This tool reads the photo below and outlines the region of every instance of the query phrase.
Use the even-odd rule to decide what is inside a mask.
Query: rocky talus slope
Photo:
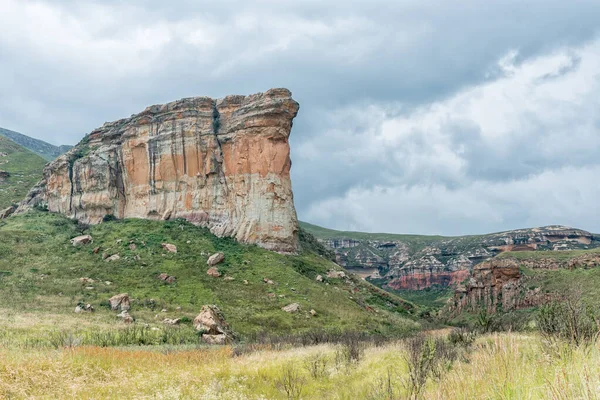
[[[156,105],[128,118],[106,124],[90,133],[80,144],[48,165],[44,170],[44,177],[20,206],[20,212],[36,204],[47,205],[48,209],[87,223],[100,223],[108,214],[118,218],[140,218],[158,220],[181,218],[208,228],[218,236],[231,236],[244,243],[255,243],[267,249],[282,252],[296,252],[298,244],[298,226],[290,179],[290,151],[288,139],[299,106],[287,89],[272,89],[266,92],[247,96],[229,96],[217,100],[206,97],[188,98],[162,105]]]

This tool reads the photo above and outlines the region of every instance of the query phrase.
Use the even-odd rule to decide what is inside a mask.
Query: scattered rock
[[[168,310],[166,309],[162,309],[161,312],[164,313],[168,312]]]
[[[271,298],[275,298],[276,296],[276,294],[274,293],[269,293],[268,292],[267,297]]]
[[[89,286],[84,289],[88,290],[92,290],[95,288],[93,287]]]
[[[226,276],[225,278],[224,276],[224,281],[231,281],[235,280],[235,278],[230,276]]]
[[[316,280],[318,282],[323,282],[323,278],[322,275],[317,275]]]
[[[282,308],[282,310],[288,313],[294,313],[298,312],[301,308],[301,306],[297,303],[293,303],[289,305]]]
[[[106,283],[104,284],[108,286],[112,285],[112,282],[108,281],[103,282]]]
[[[312,310],[311,308],[310,313],[313,317],[317,315],[317,313],[313,308]]]
[[[94,307],[90,304],[83,305],[81,304],[75,308],[75,313],[92,312],[94,311]]]
[[[182,309],[183,308],[179,306],[177,307],[176,308],[177,311],[181,311]]]
[[[221,274],[216,267],[212,267],[207,270],[207,273],[209,276],[217,278],[221,276]]]
[[[216,253],[210,256],[207,262],[207,265],[212,266],[214,266],[222,262],[224,259],[225,258],[224,253],[218,252],[220,253]]]
[[[97,247],[93,249],[93,252],[94,254],[98,254],[101,248],[99,247]]]
[[[214,335],[204,334],[203,333],[202,338],[204,342],[210,345],[225,345],[227,342],[227,335],[223,334]]]
[[[120,260],[120,256],[118,254],[114,254],[114,255],[108,257],[103,260],[106,262],[111,262]]]
[[[176,280],[176,278],[165,273],[161,273],[158,277],[158,279],[165,282],[170,284],[175,282]]]
[[[169,252],[173,253],[177,253],[177,248],[175,245],[166,243],[163,243],[161,247]]]
[[[0,211],[0,219],[6,219],[16,211],[16,207],[12,206],[10,207],[9,207]]]
[[[122,318],[123,322],[127,324],[133,323],[134,321],[133,317],[129,314],[127,310],[125,310],[116,316],[119,318]]]
[[[129,246],[129,248],[131,251],[135,251],[137,249],[137,245],[135,243],[131,243]]]
[[[162,321],[164,325],[179,325],[181,321],[181,319],[179,318],[175,319],[171,319],[167,318]]]
[[[263,280],[266,284],[273,285],[274,285],[274,282],[272,280],[265,278]]]
[[[248,280],[244,280],[243,283],[244,285],[248,285],[249,284]]]
[[[92,284],[96,282],[93,279],[85,277],[83,277],[79,279],[82,284]]]
[[[109,299],[109,302],[112,310],[115,311],[119,310],[126,311],[130,309],[130,299],[127,293],[122,294],[116,295]]]
[[[73,246],[82,246],[93,242],[93,240],[91,236],[89,235],[84,235],[76,237],[72,239],[71,240],[72,245],[73,243]]]
[[[229,331],[229,327],[222,313],[216,305],[206,305],[203,306],[199,315],[194,319],[193,324],[196,330],[205,333],[201,336],[205,342],[209,344],[221,345],[226,343],[229,339],[230,335]]]
[[[346,278],[346,275],[344,271],[333,270],[329,270],[327,274],[327,277],[333,279],[341,279]]]

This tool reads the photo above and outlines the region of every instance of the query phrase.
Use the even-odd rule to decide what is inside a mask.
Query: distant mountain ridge
[[[49,162],[68,151],[72,146],[68,145],[56,146],[35,138],[30,137],[17,132],[2,128],[0,128],[0,134],[23,147],[39,155]]]
[[[319,241],[335,251],[338,264],[362,275],[380,280],[384,287],[399,290],[420,290],[435,286],[447,287],[461,282],[468,278],[476,265],[492,258],[501,253],[526,252],[545,252],[557,254],[562,251],[587,250],[600,247],[600,237],[584,230],[561,226],[550,226],[538,228],[523,229],[483,235],[452,237],[346,232],[332,230],[301,222],[301,227],[316,237]]]

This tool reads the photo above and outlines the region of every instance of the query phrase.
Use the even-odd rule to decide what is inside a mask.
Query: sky
[[[403,0],[306,0],[222,1],[165,0],[0,0],[0,126],[56,144],[73,144],[101,124],[142,111],[146,106],[192,96],[222,97],[228,94],[249,94],[287,86],[301,106],[291,134],[292,180],[299,219],[334,229],[382,232],[455,235],[483,233],[560,223],[600,233],[600,2],[596,0],[459,0],[455,1]]]

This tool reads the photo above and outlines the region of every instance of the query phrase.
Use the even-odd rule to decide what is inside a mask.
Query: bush
[[[286,395],[288,399],[300,399],[302,394],[303,389],[306,382],[296,367],[291,361],[283,366],[282,371],[280,377],[276,380],[275,384],[276,388]]]
[[[584,345],[592,343],[596,338],[600,332],[599,323],[597,316],[594,312],[593,308],[583,302],[581,298],[581,294],[577,292],[573,293],[560,301],[554,301],[540,308],[536,321],[540,331],[547,341],[552,342],[559,340],[563,340],[576,346]]]

